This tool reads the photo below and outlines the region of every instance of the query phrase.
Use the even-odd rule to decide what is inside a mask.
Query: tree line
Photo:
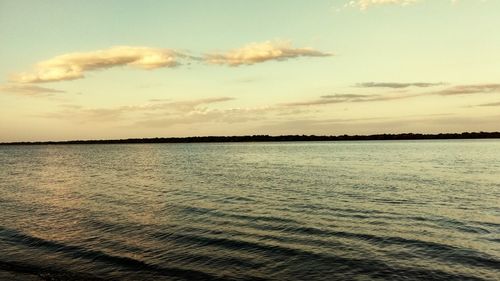
[[[385,140],[422,140],[445,139],[489,139],[500,138],[500,132],[464,132],[462,133],[450,133],[428,134],[411,133],[395,134],[354,135],[281,135],[277,136],[265,135],[222,136],[204,136],[182,137],[167,137],[145,138],[114,139],[112,140],[80,140],[58,141],[15,142],[4,143],[0,143],[0,145],[19,145],[64,144],[123,144],[146,143],[201,143],[224,142],[282,142],[305,141],[362,141]]]

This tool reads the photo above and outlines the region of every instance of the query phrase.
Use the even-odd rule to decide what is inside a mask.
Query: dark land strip
[[[110,140],[80,140],[58,141],[11,142],[0,142],[0,145],[45,145],[68,144],[123,144],[146,143],[206,143],[229,142],[285,142],[308,141],[356,141],[401,140],[439,140],[462,139],[500,139],[500,132],[464,132],[461,133],[420,134],[416,133],[392,134],[356,135],[339,135],[335,136],[321,135],[282,135],[278,136],[262,135],[226,136],[204,136],[182,137],[167,137],[145,138],[112,139]]]

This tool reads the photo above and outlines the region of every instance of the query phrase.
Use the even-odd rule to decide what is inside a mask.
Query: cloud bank
[[[212,53],[204,56],[204,61],[211,64],[227,65],[232,66],[249,65],[274,60],[280,61],[300,57],[322,57],[331,56],[332,54],[327,53],[315,50],[311,48],[293,48],[290,42],[282,41],[265,41],[267,42],[249,44],[241,48],[222,53]]]
[[[10,81],[21,83],[39,83],[79,79],[84,78],[85,72],[98,70],[121,66],[127,66],[144,69],[152,69],[164,67],[174,67],[178,65],[178,58],[187,56],[176,51],[169,49],[142,47],[119,46],[108,49],[89,52],[71,53],[55,57],[37,64],[33,72],[21,73],[13,76]]]

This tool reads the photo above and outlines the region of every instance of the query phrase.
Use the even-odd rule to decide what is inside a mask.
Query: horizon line
[[[117,144],[152,143],[216,143],[239,142],[286,142],[309,141],[361,141],[384,140],[411,140],[456,139],[500,139],[500,132],[485,132],[482,131],[478,132],[444,133],[387,133],[363,135],[349,135],[345,134],[341,135],[297,135],[266,135],[268,134],[258,135],[208,136],[163,137],[134,138],[116,139],[98,139],[76,140],[46,141],[28,141],[0,142],[0,145],[45,145],[68,144]]]

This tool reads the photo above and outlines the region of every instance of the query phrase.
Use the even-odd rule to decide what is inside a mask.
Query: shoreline
[[[464,139],[500,139],[500,132],[465,132],[461,133],[420,134],[418,133],[358,135],[316,136],[318,135],[282,135],[278,136],[262,135],[226,136],[205,136],[183,137],[167,137],[145,138],[112,139],[94,140],[70,140],[60,141],[4,142],[0,142],[0,146],[5,145],[49,145],[72,144],[131,144],[154,143],[220,143],[243,142],[288,142],[321,141],[374,141],[397,140],[441,140]]]

